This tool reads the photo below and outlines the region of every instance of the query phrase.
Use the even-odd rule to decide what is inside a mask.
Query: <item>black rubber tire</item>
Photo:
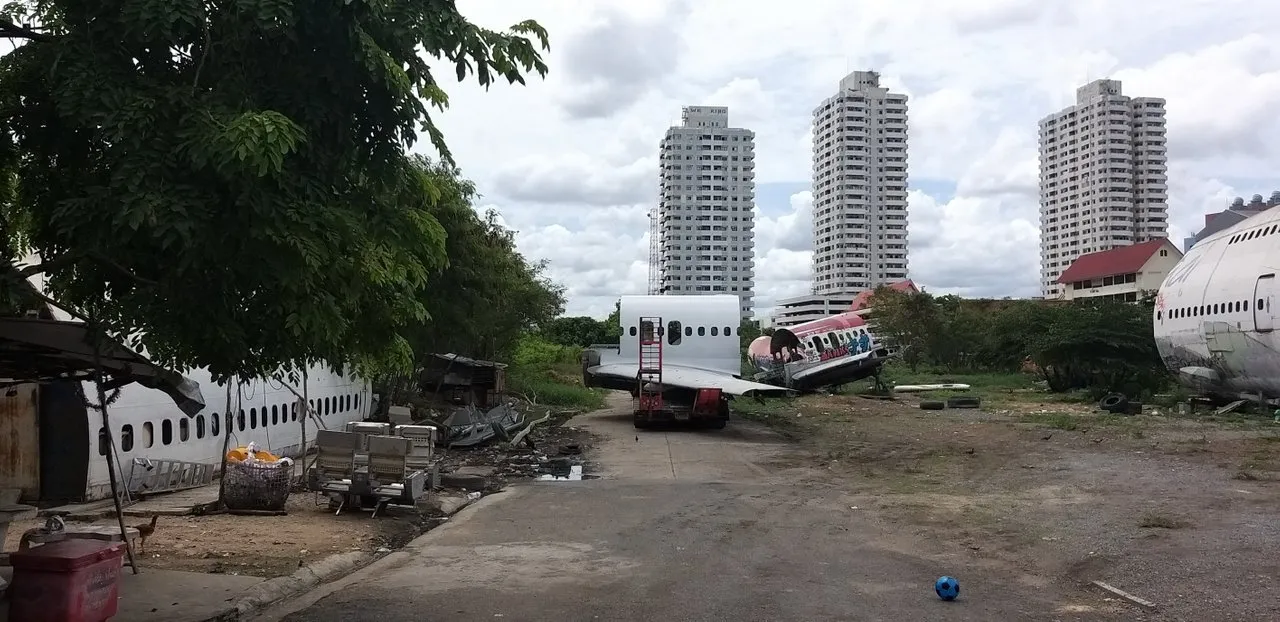
[[[641,417],[633,415],[633,427],[636,429],[646,429],[650,426],[650,422],[641,418]]]
[[[716,417],[718,418],[707,419],[703,420],[700,427],[706,429],[719,430],[724,429],[727,425],[728,421],[727,419]]]
[[[979,408],[981,404],[981,398],[977,396],[953,396],[946,399],[946,407],[950,408],[965,409],[963,408],[974,409]]]
[[[1129,401],[1127,397],[1119,393],[1112,393],[1103,397],[1098,404],[1099,409],[1116,414],[1120,414],[1126,412],[1129,407]]]
[[[919,403],[919,408],[923,410],[942,410],[946,408],[946,403],[938,400],[924,400]]]

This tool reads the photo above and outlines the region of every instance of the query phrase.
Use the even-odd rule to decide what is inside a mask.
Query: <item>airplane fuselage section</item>
[[[1270,209],[1197,243],[1170,272],[1158,291],[1153,316],[1155,341],[1163,362],[1182,384],[1200,393],[1231,397],[1243,394],[1280,398],[1280,337],[1276,336],[1278,280],[1280,269],[1280,210]]]

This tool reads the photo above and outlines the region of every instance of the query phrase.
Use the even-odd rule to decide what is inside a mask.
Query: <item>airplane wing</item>
[[[663,365],[661,384],[691,389],[704,388],[719,388],[725,393],[738,396],[782,397],[794,392],[786,388],[739,379],[723,373],[675,365]],[[634,386],[639,371],[638,364],[620,363],[611,363],[588,368],[587,373],[600,379],[627,382]]]

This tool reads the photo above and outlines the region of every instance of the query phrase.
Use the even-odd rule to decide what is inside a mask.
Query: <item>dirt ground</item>
[[[811,396],[753,413],[812,449],[812,455],[847,491],[850,511],[866,510],[907,531],[903,546],[954,550],[963,544],[973,564],[991,563],[1025,570],[1029,576],[1056,577],[1085,584],[1099,579],[1178,614],[1166,619],[1235,620],[1280,619],[1280,597],[1272,587],[1280,575],[1275,545],[1280,536],[1280,427],[1270,417],[1199,414],[1197,418],[1156,414],[1118,416],[1095,412],[1090,404],[1069,404],[1035,392],[1002,395],[979,410],[924,411],[914,395],[886,401],[850,396]]]
[[[345,511],[336,517],[325,498],[309,492],[293,492],[288,501],[285,516],[264,517],[217,514],[202,516],[160,516],[156,529],[139,553],[139,566],[188,571],[270,577],[290,575],[301,566],[337,553],[359,550],[397,549],[424,531],[442,523],[440,519],[412,508],[391,506],[374,519],[368,511]],[[566,411],[531,432],[534,448],[498,444],[466,449],[437,449],[441,472],[451,472],[462,466],[489,467],[498,475],[497,489],[508,482],[540,476],[549,466],[566,460],[562,449],[577,444],[579,453],[591,443],[586,432],[562,425],[574,413]],[[2,550],[16,551],[23,531],[43,525],[44,519],[13,522]],[[149,523],[146,518],[126,517],[126,526]],[[114,518],[96,520],[88,524],[116,526]],[[456,491],[443,490],[439,494],[449,495]]]

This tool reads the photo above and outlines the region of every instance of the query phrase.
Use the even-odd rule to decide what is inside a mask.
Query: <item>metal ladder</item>
[[[663,405],[661,389],[663,356],[662,339],[662,319],[658,317],[641,317],[640,321],[638,383],[639,409],[649,411],[660,410]]]

